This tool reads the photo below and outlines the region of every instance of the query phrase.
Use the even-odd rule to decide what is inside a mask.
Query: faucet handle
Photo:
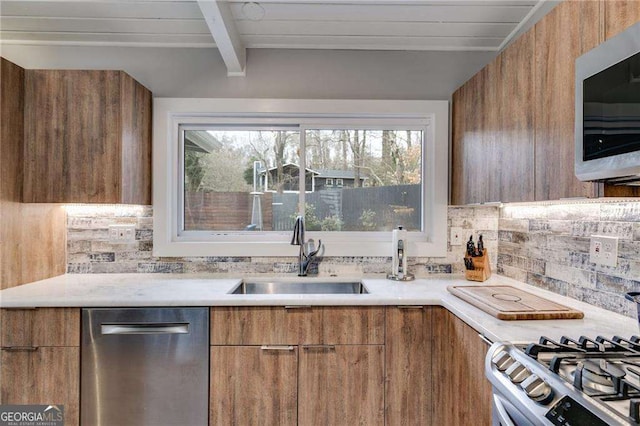
[[[309,243],[308,249],[309,251],[307,255],[308,258],[310,259],[316,256],[322,247],[322,244],[321,240],[319,240],[317,249],[313,250],[314,246],[314,242],[311,238],[308,243]]]

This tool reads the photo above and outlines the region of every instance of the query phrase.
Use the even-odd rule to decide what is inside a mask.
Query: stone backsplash
[[[594,202],[579,202],[531,204],[507,204],[501,207],[489,206],[448,207],[448,227],[463,227],[465,236],[483,234],[494,270],[499,274],[632,317],[636,316],[636,305],[624,299],[624,292],[640,289],[640,201]],[[296,257],[157,257],[152,255],[153,225],[152,208],[147,206],[67,206],[67,272],[72,273],[194,273],[205,272],[241,275],[258,274],[283,275],[294,274],[296,270]],[[386,274],[390,269],[391,257],[326,257],[318,265],[318,275],[347,274]],[[446,258],[424,258],[410,257],[410,271],[419,277],[435,273],[463,273],[464,246],[448,245]],[[617,267],[600,266],[589,262],[589,239],[591,235],[617,236],[619,240],[619,258]],[[136,241],[126,244],[109,242],[108,229],[110,224],[136,224]]]
[[[153,225],[152,208],[147,206],[67,206],[67,273],[198,273],[205,272],[243,275],[252,274],[294,274],[297,269],[297,257],[157,257],[152,255]],[[486,248],[492,253],[497,253],[498,243],[498,207],[449,207],[448,226],[461,227],[476,240],[478,234],[483,234]],[[391,268],[391,257],[327,257],[318,262],[318,273],[325,276],[336,274],[387,274]],[[446,258],[431,258],[409,257],[409,270],[418,277],[436,273],[462,273],[464,245],[451,247],[448,243]],[[131,243],[114,243],[109,240],[108,226],[112,224],[136,224],[136,241]],[[491,258],[495,270],[497,257]]]
[[[640,290],[640,202],[607,201],[603,202],[552,203],[532,205],[506,205],[501,208],[498,231],[498,273],[530,284],[632,317],[636,317],[636,305],[624,299],[624,294],[629,291]],[[590,262],[589,249],[591,235],[618,236],[618,263],[616,267],[601,266]]]

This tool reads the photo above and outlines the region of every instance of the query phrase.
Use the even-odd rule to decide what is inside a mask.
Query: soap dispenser
[[[389,279],[400,281],[409,281],[414,279],[414,276],[407,271],[407,257],[408,249],[407,232],[401,225],[397,229],[392,231],[392,272],[386,276]]]

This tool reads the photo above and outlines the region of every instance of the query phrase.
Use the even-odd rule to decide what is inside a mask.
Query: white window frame
[[[343,187],[344,185],[344,180],[341,178],[336,178],[336,186],[339,187]]]
[[[180,159],[180,124],[190,125],[227,124],[236,122],[279,125],[300,124],[301,137],[300,164],[304,164],[304,132],[309,129],[334,128],[341,126],[352,129],[423,130],[422,165],[422,209],[423,217],[422,232],[409,232],[408,256],[445,257],[447,237],[448,151],[449,110],[448,101],[323,100],[171,98],[154,98],[153,151],[153,186],[154,234],[153,255],[158,256],[257,256],[277,257],[297,255],[299,248],[290,244],[290,232],[200,231],[180,232],[178,228],[178,197],[182,180]],[[306,238],[321,239],[325,247],[324,256],[391,256],[391,232],[308,232]],[[303,190],[300,195],[301,202],[305,196]]]

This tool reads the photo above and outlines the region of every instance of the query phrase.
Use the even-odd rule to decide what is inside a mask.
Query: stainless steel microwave
[[[577,178],[583,181],[604,181],[621,184],[640,185],[640,22],[583,55],[576,60],[575,139],[575,171]]]

